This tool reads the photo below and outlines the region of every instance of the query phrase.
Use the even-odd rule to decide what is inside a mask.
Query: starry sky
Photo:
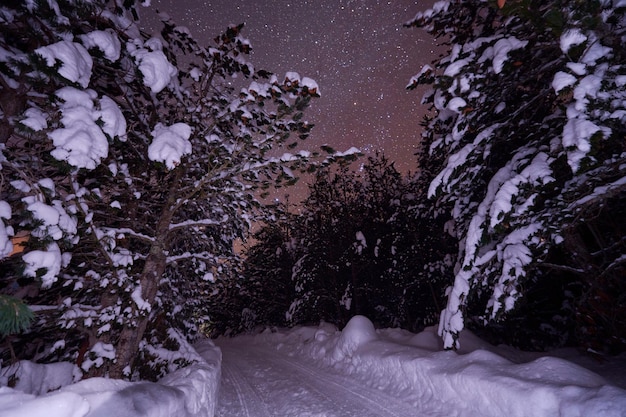
[[[257,69],[265,69],[280,75],[292,70],[317,81],[321,92],[321,98],[314,100],[306,113],[306,119],[316,125],[302,148],[313,150],[325,143],[340,151],[355,146],[367,155],[379,150],[395,163],[396,168],[402,172],[415,171],[417,167],[415,153],[421,133],[420,121],[426,109],[420,103],[422,92],[404,90],[410,78],[439,54],[435,40],[421,29],[402,27],[419,12],[431,7],[433,0],[416,1],[402,0],[226,0],[214,1],[192,0],[152,0],[152,6],[142,14],[148,20],[155,9],[169,14],[177,24],[188,27],[195,38],[207,45],[230,24],[245,23],[243,35],[250,40],[253,50],[250,60]]]

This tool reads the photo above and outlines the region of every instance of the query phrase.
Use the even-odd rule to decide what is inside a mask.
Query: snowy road
[[[243,345],[236,340],[219,339],[216,344],[222,349],[223,355],[221,383],[217,417],[264,417],[269,416],[292,417],[407,417],[421,415],[414,407],[383,392],[364,386],[358,382],[329,370],[321,369],[299,358],[285,356],[268,348],[256,345]]]

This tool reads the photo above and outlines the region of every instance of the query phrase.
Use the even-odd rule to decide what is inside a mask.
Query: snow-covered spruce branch
[[[607,247],[605,247],[597,251],[591,252],[590,253],[591,256],[596,257],[605,253],[610,252],[619,247],[623,245],[626,246],[626,236],[623,236],[623,237]]]
[[[535,264],[537,268],[542,268],[561,271],[568,272],[581,276],[585,276],[589,274],[589,270],[577,268],[565,265],[556,264],[547,262],[538,262]]]
[[[101,230],[108,232],[112,232],[119,236],[119,235],[123,235],[125,237],[129,237],[137,239],[147,243],[153,243],[155,240],[155,238],[135,231],[129,228],[114,228],[102,227]]]
[[[219,225],[224,224],[228,222],[228,217],[224,216],[221,220],[213,220],[209,219],[197,220],[190,220],[174,224],[170,224],[168,232],[171,232],[182,229],[190,228],[195,227],[202,227]]]
[[[595,187],[591,193],[571,203],[567,208],[568,211],[572,211],[581,207],[582,206],[590,206],[596,204],[600,204],[604,201],[616,195],[626,189],[626,175],[624,177],[605,185]]]
[[[99,237],[98,229],[93,222],[88,222],[87,228],[91,231],[90,235],[93,242],[95,242],[98,251],[105,259],[107,264],[113,266],[116,264],[114,260],[109,252],[106,247],[106,244],[103,238]],[[84,210],[83,203],[79,202],[76,205],[77,209],[83,216],[83,218],[88,218],[88,213]],[[119,278],[118,276],[117,269],[113,267],[113,271],[115,278]]]
[[[613,270],[615,268],[620,266],[621,265],[626,265],[626,254],[623,254],[618,257],[605,268],[604,269],[600,275],[602,277],[609,273],[609,271]]]
[[[211,254],[207,252],[197,253],[185,252],[185,253],[177,255],[172,256],[168,256],[166,261],[168,265],[170,265],[177,262],[191,260],[197,260],[206,262],[213,265],[216,261],[217,256]]]
[[[219,181],[228,178],[232,179],[241,177],[245,174],[276,166],[286,162],[291,162],[302,163],[307,162],[311,155],[308,151],[301,151],[296,155],[287,152],[279,158],[270,158],[260,162],[239,164],[235,164],[229,167],[226,162],[220,167],[213,168],[210,174],[218,173],[215,175],[206,175],[191,186],[186,187],[181,190],[186,194],[177,201],[176,205],[172,207],[172,211],[176,211],[185,204],[185,202],[196,196],[209,184],[213,181]]]

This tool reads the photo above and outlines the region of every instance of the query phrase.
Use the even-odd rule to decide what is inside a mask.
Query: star
[[[395,168],[402,172],[417,171],[417,159],[414,154],[419,144],[422,129],[420,122],[426,110],[420,103],[423,91],[407,91],[405,87],[412,76],[419,72],[423,65],[431,63],[439,52],[435,41],[426,32],[419,29],[402,27],[418,13],[432,6],[433,0],[423,1],[326,0],[304,1],[275,0],[269,3],[252,0],[206,1],[182,0],[153,0],[151,9],[145,10],[143,15],[149,15],[155,9],[168,13],[179,25],[186,26],[201,43],[208,44],[231,23],[245,23],[243,35],[250,40],[253,50],[250,60],[256,68],[262,68],[280,74],[290,71],[315,79],[320,87],[322,97],[313,101],[306,117],[316,125],[304,146],[314,149],[325,143],[336,149],[345,150],[355,146],[370,156],[378,150],[395,163]]]

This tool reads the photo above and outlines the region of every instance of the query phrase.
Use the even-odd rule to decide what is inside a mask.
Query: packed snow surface
[[[317,326],[266,330],[259,334],[217,339],[215,343],[222,351],[207,339],[194,346],[202,358],[198,364],[174,372],[156,383],[122,381],[94,378],[71,384],[73,366],[59,363],[54,370],[42,365],[20,365],[19,381],[14,388],[0,387],[0,417],[54,417],[113,416],[117,417],[214,416],[226,417],[293,416],[343,417],[362,416],[391,417],[517,416],[608,417],[626,415],[626,356],[607,358],[599,361],[570,349],[559,350],[549,355],[523,352],[504,346],[495,347],[481,340],[467,330],[461,334],[461,348],[458,352],[444,351],[434,328],[415,334],[399,329],[376,329],[366,317],[355,316],[342,331],[325,322]],[[0,373],[0,382],[5,386],[9,369],[5,367]],[[216,394],[222,373],[219,400]]]
[[[398,329],[375,329],[366,317],[355,316],[340,333],[333,325],[323,324],[318,327],[303,327],[288,331],[266,331],[258,335],[216,340],[224,354],[222,385],[218,416],[343,416],[417,416],[440,417],[465,416],[626,416],[626,392],[614,384],[624,384],[625,357],[602,363],[580,356],[573,350],[561,350],[556,353],[563,357],[575,357],[598,372],[609,371],[606,378],[571,361],[557,357],[521,352],[504,346],[495,347],[481,340],[466,330],[461,335],[461,349],[457,352],[443,350],[441,341],[433,326],[418,334]]]

